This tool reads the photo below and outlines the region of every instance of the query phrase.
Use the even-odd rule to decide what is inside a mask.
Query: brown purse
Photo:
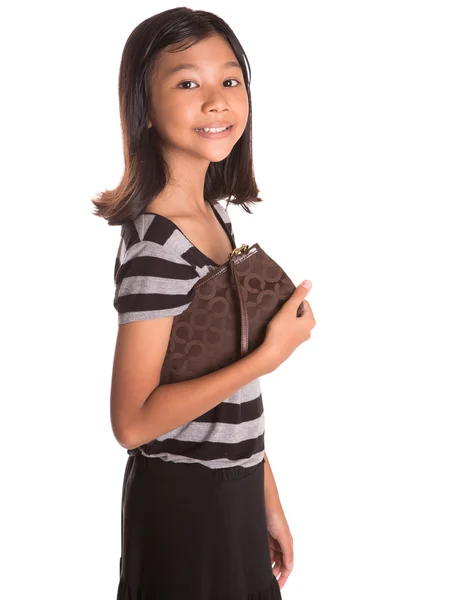
[[[268,323],[297,288],[284,271],[256,242],[250,246],[244,244],[230,253],[227,261],[198,280],[191,292],[191,303],[182,313],[174,317],[170,338],[160,377],[160,385],[187,380],[213,372],[238,360],[254,350],[263,342]],[[304,307],[302,302],[297,309],[298,318],[302,315]]]

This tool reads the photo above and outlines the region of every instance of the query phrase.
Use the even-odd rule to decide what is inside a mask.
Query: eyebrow
[[[195,64],[191,63],[182,63],[170,68],[165,71],[165,76],[169,76],[179,71],[188,69],[195,70],[200,70],[199,66]],[[222,67],[224,69],[235,67],[241,69],[241,67],[238,62],[232,60],[223,64]]]

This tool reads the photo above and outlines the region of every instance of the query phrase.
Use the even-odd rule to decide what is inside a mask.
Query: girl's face
[[[249,111],[248,98],[242,71],[230,46],[224,38],[216,35],[208,39],[197,43],[186,50],[174,53],[164,51],[159,58],[151,84],[152,111],[151,116],[161,139],[165,156],[170,151],[174,153],[185,153],[210,162],[218,162],[226,158],[243,133],[246,126]],[[209,139],[196,132],[195,128],[222,126],[232,124],[229,134],[222,138]],[[185,63],[185,67],[177,68]]]

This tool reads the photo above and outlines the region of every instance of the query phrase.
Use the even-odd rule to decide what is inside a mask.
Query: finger
[[[292,543],[285,545],[285,547],[282,554],[283,554],[282,559],[283,563],[288,570],[291,571],[293,567],[294,560],[293,547]]]
[[[275,556],[276,552],[278,552],[280,548],[278,542],[272,537],[270,533],[269,534],[269,549],[271,560],[271,567],[275,560]]]
[[[309,280],[305,280],[298,286],[297,286],[302,292],[304,297],[307,295],[310,290],[312,286],[312,282]],[[304,293],[304,289],[306,290]]]
[[[287,568],[283,565],[281,569],[281,573],[280,576],[277,581],[281,590],[285,584],[288,578],[292,571],[292,570]]]
[[[277,552],[275,558],[275,564],[273,568],[272,567],[272,571],[276,578],[280,575],[282,568],[282,557],[281,553]]]
[[[276,565],[276,567],[278,566],[280,577],[278,578],[278,582],[281,589],[285,584],[288,578],[292,571],[294,559],[293,558],[293,549],[292,545],[284,545],[286,546],[284,550],[281,554],[281,557]]]

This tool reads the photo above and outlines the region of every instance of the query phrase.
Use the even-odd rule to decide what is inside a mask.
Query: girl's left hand
[[[271,568],[276,578],[281,574],[278,580],[280,590],[284,586],[292,570],[294,562],[293,539],[285,516],[283,512],[278,510],[270,511],[267,510],[267,524],[271,562],[276,564]]]

